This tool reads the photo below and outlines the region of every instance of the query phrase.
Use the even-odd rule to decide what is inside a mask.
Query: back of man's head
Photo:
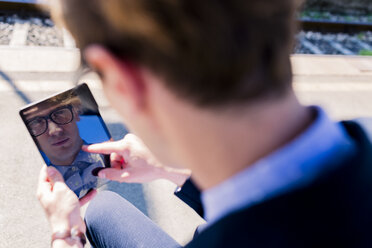
[[[55,11],[57,18],[61,19],[74,36],[79,47],[83,49],[91,44],[100,44],[106,47],[116,56],[132,63],[145,66],[165,79],[166,86],[176,94],[200,106],[215,107],[231,104],[242,104],[266,97],[277,97],[283,95],[291,86],[292,77],[289,55],[292,45],[293,23],[295,0],[150,0],[65,0],[60,2],[62,11],[58,17],[58,10]]]

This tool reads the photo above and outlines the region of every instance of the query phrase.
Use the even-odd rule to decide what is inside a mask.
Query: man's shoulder
[[[313,247],[327,245],[341,247],[368,247],[372,245],[372,238],[369,232],[372,222],[372,194],[372,179],[372,150],[368,130],[358,122],[348,121],[342,123],[351,137],[356,141],[358,149],[357,155],[344,162],[334,170],[322,176],[306,187],[296,189],[292,191],[264,202],[228,215],[204,231],[186,247]]]

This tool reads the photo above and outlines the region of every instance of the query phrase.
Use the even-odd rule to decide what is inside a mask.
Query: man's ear
[[[100,75],[105,88],[109,88],[112,91],[121,96],[132,109],[142,108],[145,101],[144,97],[145,89],[145,83],[142,76],[141,68],[129,62],[118,58],[105,48],[97,45],[92,45],[86,49],[84,54],[87,61]]]

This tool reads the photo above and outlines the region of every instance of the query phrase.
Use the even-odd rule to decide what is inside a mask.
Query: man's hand
[[[110,154],[111,168],[103,169],[98,173],[99,177],[117,181],[119,182],[136,183],[142,183],[151,181],[157,179],[167,179],[180,186],[184,183],[191,174],[191,171],[184,169],[177,169],[165,166],[160,163],[139,138],[132,134],[127,134],[122,140],[113,142],[106,142],[87,146],[83,146],[83,150],[94,153]]]
[[[75,194],[70,190],[64,182],[62,175],[53,167],[43,166],[40,173],[37,192],[37,196],[41,204],[44,209],[51,226],[53,233],[58,231],[69,230],[74,227],[77,227],[81,232],[85,233],[85,225],[80,215],[80,205],[79,200]]]

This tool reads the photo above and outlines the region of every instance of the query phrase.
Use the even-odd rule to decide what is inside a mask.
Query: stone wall
[[[371,14],[372,12],[372,0],[306,0],[304,6],[306,9],[317,10],[326,10],[342,14]]]

